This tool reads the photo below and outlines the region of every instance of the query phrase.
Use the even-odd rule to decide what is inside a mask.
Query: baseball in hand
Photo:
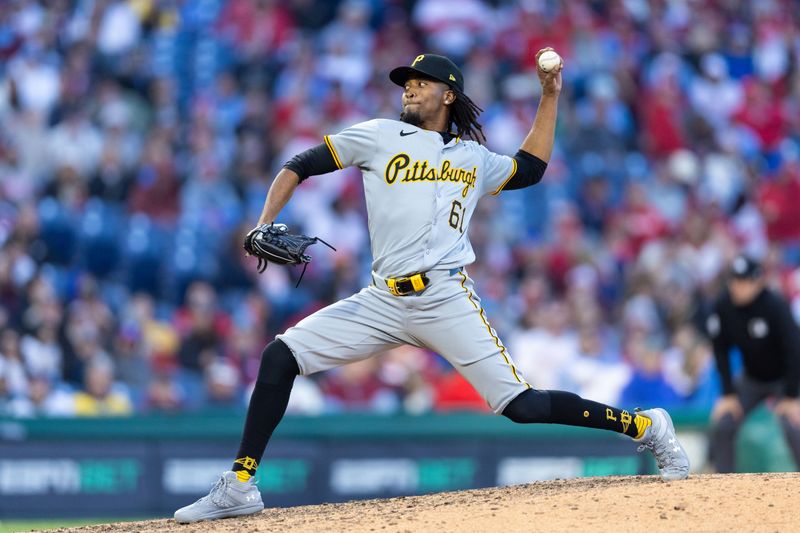
[[[562,60],[560,56],[555,51],[549,50],[544,52],[539,56],[538,61],[538,65],[540,69],[544,72],[549,72],[561,64]]]

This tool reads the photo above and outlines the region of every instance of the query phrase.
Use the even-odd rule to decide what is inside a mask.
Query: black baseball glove
[[[321,242],[335,251],[334,247],[317,237],[289,234],[287,225],[271,223],[258,226],[250,231],[245,237],[243,246],[248,255],[255,256],[258,260],[258,272],[262,273],[270,262],[283,265],[304,265],[302,277],[308,264],[311,260],[311,256],[305,254],[305,250],[311,245],[317,242]]]

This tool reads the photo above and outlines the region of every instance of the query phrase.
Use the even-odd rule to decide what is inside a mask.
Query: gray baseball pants
[[[444,357],[462,374],[483,397],[494,412],[500,414],[512,399],[530,387],[516,368],[507,350],[488,321],[473,286],[473,282],[463,270],[464,269],[436,270],[427,273],[431,284],[421,292],[399,297],[391,294],[384,280],[373,274],[373,283],[352,296],[317,311],[277,337],[289,347],[296,359],[301,375],[307,375],[368,358],[387,350],[405,344],[428,348]]]

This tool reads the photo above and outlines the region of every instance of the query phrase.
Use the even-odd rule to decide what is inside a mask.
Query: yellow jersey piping
[[[343,169],[344,168],[338,155],[329,136],[325,135],[324,137],[324,141],[331,153],[338,168]]]
[[[517,164],[516,160],[512,158],[512,170],[508,178],[490,195],[498,195],[509,181],[514,177],[517,171]]]

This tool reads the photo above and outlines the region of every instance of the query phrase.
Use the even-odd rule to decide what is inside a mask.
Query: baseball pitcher
[[[475,258],[468,236],[469,223],[480,198],[534,185],[542,179],[552,152],[563,63],[538,73],[542,94],[534,122],[519,151],[512,156],[494,154],[480,143],[485,139],[477,119],[481,110],[464,94],[463,74],[449,58],[424,53],[390,73],[390,80],[403,88],[400,120],[376,119],[354,125],[337,134],[324,136],[324,142],[294,157],[279,172],[269,190],[258,225],[245,238],[245,251],[262,259],[285,264],[307,262],[308,257],[281,240],[289,235],[285,226],[273,224],[299,184],[309,177],[355,165],[362,171],[373,260],[370,284],[358,293],[314,313],[280,335],[265,348],[247,414],[242,441],[231,471],[225,472],[206,497],[175,512],[176,521],[185,523],[258,513],[264,507],[253,478],[270,437],[284,414],[294,379],[370,357],[403,343],[428,348],[444,356],[483,396],[493,411],[519,423],[552,423],[603,429],[625,434],[653,452],[664,480],[686,479],[690,468],[687,455],[677,440],[670,416],[662,409],[631,412],[584,399],[570,392],[532,389],[490,323],[466,268]]]

